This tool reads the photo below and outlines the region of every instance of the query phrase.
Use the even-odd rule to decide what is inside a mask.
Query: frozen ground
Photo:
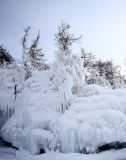
[[[112,150],[104,152],[103,152],[96,154],[88,154],[70,153],[66,153],[52,152],[48,152],[44,154],[38,155],[33,155],[28,152],[29,151],[23,150],[17,150],[13,148],[5,146],[4,142],[0,139],[0,160],[126,160],[126,149],[116,150]]]
[[[23,151],[17,151],[14,149],[6,147],[0,147],[0,160],[126,160],[126,149],[118,150],[117,151],[113,150],[108,151],[97,154],[87,154],[89,155],[74,153],[69,153],[67,154],[50,152],[45,154],[37,155],[32,155],[27,151],[21,150]]]
[[[16,158],[16,150],[12,148],[6,147],[0,147],[0,160],[15,160]]]

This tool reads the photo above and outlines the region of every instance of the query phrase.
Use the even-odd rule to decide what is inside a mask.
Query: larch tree
[[[40,71],[42,70],[46,70],[49,69],[49,65],[48,65],[44,62],[46,61],[44,53],[42,53],[42,48],[39,48],[38,44],[39,46],[40,34],[39,32],[37,36],[33,41],[33,42],[30,47],[29,50],[28,54],[29,56],[30,62],[33,69],[36,70],[36,69]]]
[[[68,95],[70,95],[74,94],[78,94],[78,90],[84,86],[85,84],[85,79],[83,65],[81,57],[77,55],[72,54],[73,52],[72,48],[74,44],[79,42],[82,36],[76,37],[70,31],[71,27],[69,24],[62,22],[58,27],[58,29],[55,35],[55,43],[57,48],[56,53],[56,63],[54,64],[55,74],[59,74],[60,76],[54,76],[56,78],[55,82],[59,82],[55,84],[57,84],[61,83],[64,86],[62,90],[61,89],[62,97],[63,101],[66,101],[64,95],[67,95],[66,93],[68,93],[68,88],[66,84],[71,84],[69,90],[71,94]],[[71,103],[69,100],[69,104]],[[68,96],[67,96],[65,97],[70,97]],[[61,78],[61,74],[62,76]],[[68,106],[69,108],[69,105]]]
[[[22,60],[23,58],[23,66],[26,73],[25,78],[25,79],[29,79],[27,78],[31,77],[31,71],[29,66],[29,62],[28,51],[29,49],[27,45],[28,35],[29,37],[29,31],[31,28],[29,25],[28,27],[24,29],[24,35],[22,39],[21,40],[22,47],[23,51]]]
[[[83,67],[87,69],[89,71],[92,67],[93,64],[95,60],[95,55],[92,54],[94,53],[89,52],[91,53],[87,53],[84,49],[85,48],[81,48],[81,57],[83,60]]]
[[[10,54],[8,50],[7,52],[7,50],[4,46],[3,48],[3,45],[0,45],[0,66],[7,65],[13,63],[14,63],[15,60],[14,59]]]
[[[40,33],[38,33],[37,37],[34,39],[30,46],[30,48],[27,43],[29,34],[29,30],[32,28],[29,26],[25,29],[24,30],[24,35],[21,42],[22,42],[23,54],[22,58],[23,60],[23,65],[26,72],[26,74],[25,79],[29,79],[27,78],[31,77],[32,73],[33,70],[37,70],[42,71],[40,70],[45,70],[49,69],[49,65],[45,63],[46,59],[44,58],[44,54],[42,53],[42,49],[40,48],[39,47]]]
[[[55,35],[55,39],[54,39],[58,48],[61,49],[59,50],[65,53],[63,54],[70,54],[70,50],[73,44],[79,42],[82,36],[77,37],[77,39],[73,34],[72,35],[69,31],[71,27],[69,24],[62,22],[60,26],[59,25],[58,30],[56,34]]]

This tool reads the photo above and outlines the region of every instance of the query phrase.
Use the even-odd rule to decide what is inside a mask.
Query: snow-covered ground
[[[15,149],[3,146],[0,146],[0,160],[15,160],[16,158],[16,150]],[[22,158],[22,160],[23,160],[23,159]]]
[[[16,151],[15,149],[4,147],[0,147],[0,160],[126,160],[126,149],[118,150],[119,151],[112,150],[104,152],[97,154],[87,154],[89,155],[74,153],[69,153],[65,154],[56,152],[51,152],[39,155],[30,155],[28,151],[22,150]]]

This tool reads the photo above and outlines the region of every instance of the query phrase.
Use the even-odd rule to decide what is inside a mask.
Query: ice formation
[[[16,63],[12,63],[12,64],[2,66],[1,68],[0,66],[0,128],[13,113],[14,112],[15,100],[18,93],[16,93],[17,87],[23,80],[24,78],[24,72]]]
[[[97,85],[86,85],[83,72],[79,66],[81,66],[81,62],[76,56],[72,56],[62,60],[53,65],[52,69],[45,71],[39,72],[37,71],[32,73],[32,77],[23,82],[18,85],[18,89],[19,93],[15,100],[13,92],[15,90],[10,87],[2,85],[2,77],[1,80],[1,87],[4,91],[0,91],[1,97],[0,104],[3,108],[7,106],[7,104],[15,110],[14,113],[7,121],[3,126],[1,130],[1,135],[6,141],[11,142],[14,146],[28,150],[33,154],[39,154],[41,149],[48,151],[54,151],[58,150],[65,153],[70,152],[92,153],[96,152],[98,146],[115,141],[124,142],[126,141],[126,89],[119,89],[113,90],[107,87],[101,87]],[[4,100],[4,94],[6,93],[7,101]],[[7,85],[9,85],[9,81],[8,79]],[[17,82],[21,82],[20,80]]]

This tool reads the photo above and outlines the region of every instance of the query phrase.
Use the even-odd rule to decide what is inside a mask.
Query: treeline
[[[117,88],[124,87],[126,82],[125,75],[122,75],[121,71],[121,67],[118,65],[114,65],[113,61],[111,60],[102,61],[104,60],[97,60],[93,54],[91,53],[86,53],[84,49],[82,47],[81,51],[83,60],[83,65],[86,69],[89,74],[86,75],[86,80],[87,84],[98,84],[102,86],[109,86],[113,88],[113,89]]]
[[[81,59],[83,62],[83,68],[85,72],[84,71],[85,82],[88,84],[95,84],[103,86],[108,86],[114,89],[117,88],[125,87],[126,81],[125,76],[121,74],[121,67],[114,64],[112,60],[102,61],[104,60],[97,60],[93,54],[92,53],[88,53],[82,48],[81,47],[80,55]],[[28,45],[29,37],[29,32],[31,28],[29,25],[28,27],[24,29],[24,34],[21,40],[22,50],[22,56],[21,65],[25,72],[25,80],[26,80],[32,76],[32,72],[37,71],[42,71],[51,69],[51,65],[47,64],[47,60],[44,53],[42,48],[39,48],[40,33],[39,31],[37,35],[33,41],[31,41],[30,45]],[[71,27],[69,24],[62,22],[58,27],[54,40],[57,48],[57,54],[59,62],[61,59],[67,62],[68,63],[72,63],[67,60],[68,56],[72,54],[72,48],[74,44],[79,42],[80,41],[82,36],[76,37],[69,31]],[[1,44],[0,49],[0,66],[2,67],[8,65],[12,63],[16,63],[15,59],[13,58],[6,48],[4,48]],[[77,63],[77,61],[74,62]]]

